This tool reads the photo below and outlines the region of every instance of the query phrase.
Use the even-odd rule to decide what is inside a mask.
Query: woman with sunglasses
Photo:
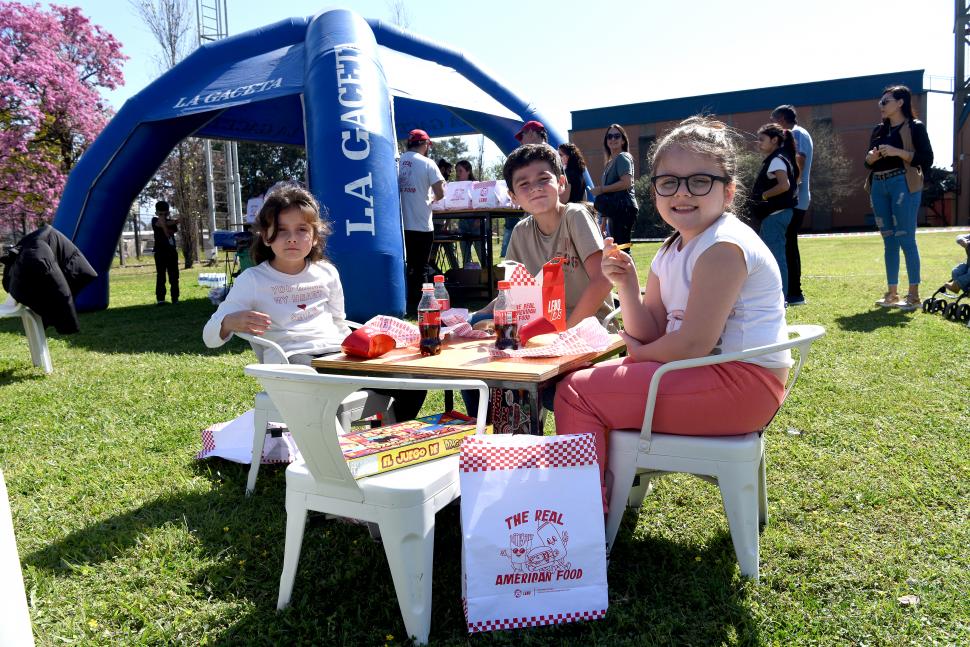
[[[634,162],[628,150],[629,144],[626,132],[619,124],[611,124],[605,133],[603,143],[606,161],[602,177],[602,185],[595,187],[591,190],[592,195],[597,197],[595,204],[616,244],[630,243],[638,211],[633,184]]]
[[[875,304],[882,307],[896,307],[909,311],[919,308],[920,258],[915,237],[917,214],[921,201],[924,174],[933,163],[933,153],[925,125],[917,119],[912,104],[911,92],[907,86],[897,85],[885,89],[879,103],[882,121],[872,132],[864,165],[871,171],[865,185],[869,191],[876,225],[882,236],[888,288],[882,299]],[[905,257],[909,285],[907,297],[901,301],[897,293],[900,249]]]

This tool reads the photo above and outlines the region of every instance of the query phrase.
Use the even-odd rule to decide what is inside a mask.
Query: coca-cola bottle
[[[434,296],[438,301],[440,309],[443,312],[450,309],[450,297],[444,285],[445,277],[442,275],[434,275]]]
[[[499,293],[494,306],[493,317],[494,326],[497,337],[495,347],[502,350],[519,349],[517,312],[511,298],[509,281],[498,281]]]
[[[440,330],[440,309],[438,300],[434,297],[434,287],[432,283],[424,283],[422,289],[422,296],[417,308],[419,329],[421,337],[420,344],[420,352],[422,356],[438,355],[441,349]]]

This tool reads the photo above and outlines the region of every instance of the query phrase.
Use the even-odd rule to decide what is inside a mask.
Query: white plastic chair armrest
[[[603,327],[608,329],[609,324],[613,323],[616,319],[621,313],[621,308],[617,307],[608,315],[604,319],[602,323]]]
[[[261,336],[249,334],[250,333],[232,333],[240,338],[245,340],[255,347],[258,346],[275,351],[282,358],[284,362],[288,363],[287,355],[280,345]]]
[[[798,377],[812,343],[826,333],[824,327],[816,325],[792,325],[787,327],[787,334],[796,336],[789,340],[736,352],[718,355],[712,355],[669,362],[661,365],[653,375],[649,386],[640,439],[640,451],[649,452],[652,434],[652,422],[660,381],[667,373],[688,368],[731,362],[769,354],[788,349],[797,348],[799,352],[797,361],[785,391],[784,398],[786,398]]]
[[[388,378],[318,373],[311,367],[299,365],[275,365],[251,364],[244,369],[246,374],[258,378],[277,378],[283,372],[287,373],[287,379],[336,385],[353,386],[355,390],[370,389],[419,390],[477,390],[479,394],[479,401],[476,419],[477,423],[476,433],[484,433],[487,402],[489,398],[489,388],[483,381],[468,379],[445,379]]]

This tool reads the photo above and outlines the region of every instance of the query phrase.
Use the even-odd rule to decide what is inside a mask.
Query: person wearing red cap
[[[431,202],[444,198],[444,179],[437,165],[427,155],[432,145],[430,137],[424,130],[416,129],[410,131],[407,142],[408,150],[400,157],[398,179],[402,211],[405,244],[406,266],[407,308],[410,313],[416,306],[420,295],[421,284],[425,281],[426,268],[429,261],[434,237],[433,228]]]
[[[530,120],[523,125],[520,130],[516,133],[515,138],[522,144],[531,144],[548,143],[548,136],[545,127],[541,122],[534,120]]]

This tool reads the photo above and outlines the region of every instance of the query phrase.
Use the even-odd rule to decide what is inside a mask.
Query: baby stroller
[[[967,261],[956,266],[951,273],[951,281],[943,285],[929,298],[924,301],[922,305],[923,311],[929,313],[941,312],[946,319],[966,323],[970,322],[970,301],[964,303],[960,302],[970,297],[970,283],[966,288],[968,274],[970,274],[970,234],[957,236],[956,242],[967,251]]]
[[[947,284],[943,284],[931,297],[924,300],[922,306],[922,311],[930,314],[941,313],[947,320],[962,322],[970,322],[970,301],[960,303],[970,296],[970,290],[964,289],[960,294],[950,294],[947,288]]]

